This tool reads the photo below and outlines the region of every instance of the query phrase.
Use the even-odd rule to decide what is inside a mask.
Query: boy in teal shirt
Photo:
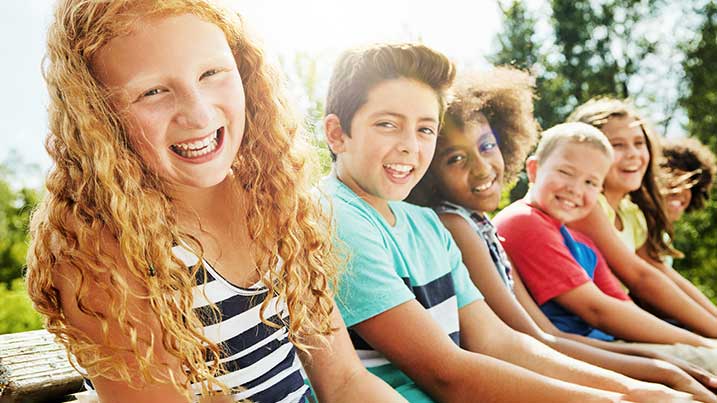
[[[633,401],[673,401],[678,395],[660,386],[653,386],[565,357],[534,340],[509,328],[489,309],[470,279],[459,252],[451,237],[431,210],[401,202],[424,174],[432,159],[444,105],[444,93],[455,75],[454,67],[446,57],[422,45],[379,45],[343,53],[336,66],[330,84],[324,128],[335,163],[333,174],[323,181],[322,188],[330,197],[338,235],[349,258],[348,268],[340,282],[336,300],[363,363],[412,402],[449,401],[500,401],[603,402],[620,401],[623,393]]]

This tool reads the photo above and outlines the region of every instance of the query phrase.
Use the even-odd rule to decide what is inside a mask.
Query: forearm
[[[631,341],[648,343],[669,344],[682,343],[697,346],[709,346],[704,338],[678,327],[672,325],[646,312],[629,302],[609,298],[594,309],[594,314],[583,318],[590,324],[620,339]]]
[[[621,394],[599,390],[563,381],[538,374],[529,370],[495,358],[480,354],[465,352],[458,361],[450,379],[444,378],[430,385],[421,386],[439,402],[459,402],[474,401],[478,395],[481,402],[525,402],[528,395],[533,401],[568,402],[616,402],[621,401]]]
[[[673,318],[692,330],[707,337],[717,337],[717,318],[696,303],[671,280],[664,274],[654,267],[649,267],[636,281],[627,284],[630,289],[636,296],[650,304],[660,311]],[[648,262],[641,261],[648,266]]]
[[[711,314],[717,318],[717,308],[696,286],[686,279],[673,269],[669,268],[666,268],[666,273],[678,286],[685,293],[694,301]]]
[[[364,369],[355,371],[353,375],[349,377],[338,387],[332,390],[331,394],[321,393],[318,397],[321,402],[336,402],[349,403],[353,402],[360,403],[368,401],[377,402],[407,402],[398,392],[393,389],[388,387],[382,380]]]
[[[596,361],[600,361],[595,351],[590,352],[588,346],[581,346],[577,343],[562,339],[563,343],[556,342],[555,346],[562,345],[569,353],[565,355],[551,349],[532,338],[515,332],[513,337],[504,337],[502,342],[488,353],[498,358],[508,361],[520,366],[546,375],[561,380],[586,386],[623,393],[628,392],[635,381],[620,374],[581,361],[586,358]],[[576,359],[569,357],[570,352],[577,355]]]

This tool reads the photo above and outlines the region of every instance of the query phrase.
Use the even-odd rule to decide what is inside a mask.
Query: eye
[[[382,121],[378,122],[374,125],[383,128],[396,128],[397,126],[393,122],[387,121]]]
[[[449,165],[453,165],[456,164],[465,160],[465,156],[458,154],[460,155],[454,155],[449,157],[446,162],[448,166]]]
[[[205,72],[200,76],[200,80],[205,78],[213,76],[219,73],[222,70],[216,69],[210,69]]]
[[[567,171],[567,170],[562,169],[558,169],[558,173],[565,176],[572,176],[572,173]]]
[[[435,131],[433,128],[429,127],[419,128],[419,132],[430,135],[435,135]]]
[[[597,181],[593,180],[587,180],[586,182],[589,186],[597,188],[601,187],[600,186]]]
[[[149,97],[157,95],[165,91],[159,88],[154,88],[145,92],[140,96],[143,97]]]
[[[489,152],[495,150],[497,147],[497,143],[493,142],[488,142],[480,144],[479,149],[480,152]]]
[[[622,143],[615,143],[611,144],[613,148],[621,148],[625,145]]]

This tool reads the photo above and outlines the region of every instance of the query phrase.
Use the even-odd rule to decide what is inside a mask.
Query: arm
[[[109,272],[99,273],[95,279],[84,279],[88,283],[88,294],[84,302],[86,307],[107,317],[108,327],[107,337],[103,332],[101,322],[95,317],[80,310],[75,299],[75,292],[79,287],[80,281],[79,272],[68,266],[60,266],[53,275],[53,285],[59,290],[62,312],[68,324],[76,328],[97,345],[111,344],[116,347],[126,348],[131,351],[130,337],[120,329],[118,320],[109,316],[107,307],[108,295],[102,290],[103,285],[111,281]],[[137,375],[130,384],[93,375],[92,368],[86,368],[90,373],[90,377],[100,399],[104,403],[124,402],[147,403],[165,402],[170,403],[185,403],[190,401],[181,393],[170,383],[143,384]],[[163,330],[154,316],[148,302],[142,297],[147,295],[143,286],[126,274],[126,269],[117,257],[114,269],[116,278],[123,278],[131,289],[128,305],[129,314],[134,316],[137,322],[141,321],[143,326],[137,326],[138,340],[146,340],[150,337],[161,341]],[[151,369],[158,375],[165,375],[171,371],[175,374],[182,374],[180,362],[164,349],[161,342],[155,342],[153,351],[155,367]],[[122,357],[128,365],[131,371],[138,366],[135,356],[128,352]],[[229,397],[206,398],[203,402],[226,402],[231,401]],[[109,247],[115,244],[104,235],[103,244]],[[140,349],[147,351],[148,346],[140,344]],[[117,249],[108,251],[118,257]]]
[[[663,383],[676,389],[701,396],[702,400],[717,403],[717,399],[688,375],[679,369],[665,362],[615,353],[564,338],[562,334],[542,313],[529,296],[532,306],[555,331],[552,335],[543,332],[513,296],[498,274],[485,242],[462,217],[454,214],[444,214],[439,216],[461,250],[464,263],[468,269],[472,281],[480,290],[492,311],[510,327],[535,338],[552,348],[573,358],[593,364],[643,381]],[[513,279],[527,296],[526,292],[517,272],[513,270]],[[711,401],[705,397],[711,397]]]
[[[626,344],[613,343],[564,332],[555,327],[535,303],[526,290],[519,276],[516,272],[513,277],[515,284],[514,290],[517,298],[525,309],[533,319],[543,330],[551,335],[555,341],[547,344],[558,351],[570,356],[642,381],[660,383],[677,390],[689,393],[700,399],[700,401],[717,403],[717,397],[704,387],[714,388],[717,384],[717,378],[702,369],[691,364],[670,356],[658,357],[657,353]]]
[[[586,218],[568,225],[578,230],[589,236],[602,252],[611,268],[617,276],[636,296],[652,305],[657,309],[678,320],[690,329],[707,337],[717,338],[717,318],[697,304],[665,275],[635,254],[619,238],[613,226],[598,205]]]
[[[638,401],[658,401],[662,399],[686,398],[682,395],[664,387],[636,381],[619,374],[573,359],[558,353],[524,334],[513,331],[500,321],[483,302],[478,301],[461,309],[461,339],[465,341],[465,348],[471,351],[483,353],[544,374],[551,377],[582,385],[626,393]],[[476,317],[480,317],[480,325],[477,325]],[[464,328],[463,323],[468,323]]]
[[[714,316],[717,317],[717,307],[696,287],[689,281],[683,277],[674,269],[665,265],[664,263],[652,259],[647,252],[645,244],[637,250],[637,255],[658,269],[669,278],[685,293],[695,302]]]
[[[556,297],[555,300],[562,306],[580,317],[591,325],[622,339],[650,343],[670,344],[681,343],[697,346],[711,346],[708,340],[663,321],[642,310],[631,302],[618,300],[602,293],[592,282],[584,284]]]
[[[464,350],[454,343],[418,302],[411,300],[353,326],[360,336],[404,372],[437,401],[446,402],[459,402],[472,401],[479,395],[484,402],[524,402],[527,395],[538,401],[563,402],[575,402],[620,401],[619,395],[570,384],[546,377],[494,358]],[[476,326],[483,326],[484,318],[472,318]],[[461,320],[461,332],[465,331]],[[471,304],[485,304],[480,301]]]
[[[406,402],[403,398],[392,388],[366,370],[360,361],[352,345],[347,331],[337,309],[334,309],[332,316],[334,326],[337,330],[329,339],[329,346],[318,345],[318,349],[312,350],[310,356],[303,352],[299,353],[314,391],[321,402]]]

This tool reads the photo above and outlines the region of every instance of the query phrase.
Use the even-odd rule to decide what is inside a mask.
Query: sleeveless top
[[[501,244],[499,236],[495,227],[486,214],[473,211],[467,209],[462,206],[447,201],[443,201],[434,207],[434,211],[438,214],[454,214],[463,218],[469,225],[483,240],[488,248],[492,260],[503,283],[510,291],[514,296],[514,281],[511,274],[512,270],[511,262]]]
[[[302,367],[293,344],[289,341],[287,326],[282,322],[288,322],[288,311],[283,300],[273,296],[263,315],[267,320],[280,326],[276,329],[261,322],[259,315],[261,305],[267,297],[268,291],[260,282],[248,288],[238,287],[225,279],[203,260],[204,269],[197,270],[196,280],[197,286],[193,288],[193,308],[204,325],[202,334],[220,346],[220,360],[226,372],[216,378],[231,389],[234,400],[248,399],[255,403],[305,403],[310,395],[309,386],[304,383],[301,373]],[[198,264],[198,258],[182,246],[176,246],[171,250],[188,268]],[[210,303],[216,304],[219,314],[211,309]],[[196,393],[200,392],[199,385],[195,385]]]

